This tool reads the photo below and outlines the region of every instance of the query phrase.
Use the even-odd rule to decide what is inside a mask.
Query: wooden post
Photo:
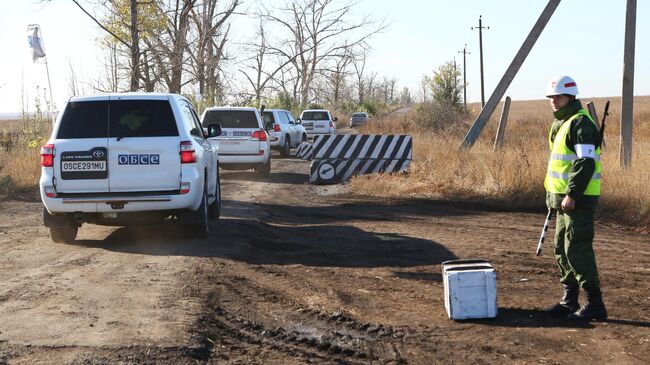
[[[507,96],[504,103],[498,128],[493,148],[494,151],[501,148],[503,144],[509,111],[511,100],[510,96]]]
[[[596,125],[596,126],[600,132],[602,130],[601,126],[594,103],[590,101],[591,102],[587,103],[587,108],[589,113]],[[605,146],[605,142],[604,137],[603,135],[602,138],[601,149]]]
[[[465,136],[460,149],[466,148],[467,149],[471,148],[479,136],[485,125],[490,118],[498,104],[532,48],[559,4],[561,0],[550,0],[517,53],[484,107]]]
[[[633,107],[634,73],[635,43],[636,13],[636,0],[627,0],[624,48],[624,59],[623,80],[621,104],[620,131],[620,165],[625,169],[630,168],[632,153],[633,119]]]

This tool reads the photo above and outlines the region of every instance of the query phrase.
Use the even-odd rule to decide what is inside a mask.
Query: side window
[[[197,137],[201,137],[205,138],[202,128],[191,105],[185,100],[181,100],[180,104],[181,110],[183,114],[183,123],[185,127],[190,133],[192,135]]]
[[[200,131],[203,138],[207,138],[207,136],[204,131],[201,124],[200,120],[196,112],[192,106],[192,105],[188,103],[193,119],[194,123],[194,126]]]
[[[278,114],[280,119],[280,123],[283,124],[288,124],[289,122],[289,120],[286,112],[282,111],[281,110]]]
[[[294,123],[295,125],[295,119],[293,115],[289,112],[286,112],[287,115],[290,123]]]
[[[193,135],[198,136],[198,135],[195,130],[193,133],[193,129],[195,129],[195,126],[193,121],[193,117],[190,109],[188,105],[185,101],[181,101],[180,104],[180,109],[183,115],[182,122],[186,131],[189,131],[191,135]]]

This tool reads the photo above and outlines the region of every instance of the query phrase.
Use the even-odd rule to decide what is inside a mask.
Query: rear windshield
[[[302,115],[301,119],[306,120],[329,120],[329,117],[327,112],[313,111],[309,112],[303,112]]]
[[[222,128],[259,128],[256,116],[254,111],[244,111],[222,110],[214,110],[206,112],[203,122],[203,126],[206,127],[211,124],[219,123]]]
[[[353,117],[366,117],[366,114],[362,113],[356,113],[351,116]]]
[[[164,100],[121,100],[107,101],[96,101],[69,102],[64,112],[57,136],[60,139],[93,138],[175,136],[179,135],[174,116],[168,101]]]
[[[143,137],[166,136],[178,136],[179,134],[171,107],[168,101],[164,100],[118,100],[110,102],[110,112],[109,137]]]
[[[56,138],[61,139],[96,138],[105,138],[108,134],[108,101],[87,101],[83,102],[69,102],[63,114],[60,126]]]
[[[263,113],[263,117],[265,124],[271,124],[275,123],[275,121],[273,113],[269,111],[270,112],[265,112]]]

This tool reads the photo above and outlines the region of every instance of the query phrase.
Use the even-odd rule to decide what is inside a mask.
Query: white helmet
[[[565,94],[576,96],[578,94],[578,90],[576,82],[572,78],[568,76],[560,76],[554,78],[550,80],[547,86],[546,92],[546,96],[549,97],[549,96]]]

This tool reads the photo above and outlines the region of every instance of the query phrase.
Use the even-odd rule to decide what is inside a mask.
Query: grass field
[[[427,198],[481,202],[509,209],[544,210],[544,193],[543,183],[548,155],[547,132],[553,117],[548,102],[544,100],[512,101],[504,146],[502,150],[494,152],[492,147],[501,108],[496,111],[484,130],[481,137],[470,151],[459,152],[458,148],[469,125],[473,122],[479,106],[469,105],[473,112],[466,125],[458,127],[455,132],[437,133],[415,126],[413,114],[393,115],[378,119],[363,127],[361,132],[367,134],[399,133],[410,134],[414,137],[414,159],[408,175],[378,175],[356,177],[351,183],[354,191],[365,194],[400,197]],[[619,166],[619,138],[620,98],[600,98],[583,100],[583,106],[592,99],[601,118],[606,99],[612,100],[605,133],[606,145],[603,150],[603,184],[601,201],[598,213],[600,218],[635,226],[642,230],[650,229],[650,171],[645,167],[650,165],[650,157],[646,152],[650,147],[650,97],[635,97],[634,136],[632,166],[628,171]]]
[[[22,192],[37,189],[41,169],[40,166],[40,148],[49,136],[50,126],[48,120],[31,120],[28,126],[23,128],[20,121],[0,121],[0,194],[9,194]]]

